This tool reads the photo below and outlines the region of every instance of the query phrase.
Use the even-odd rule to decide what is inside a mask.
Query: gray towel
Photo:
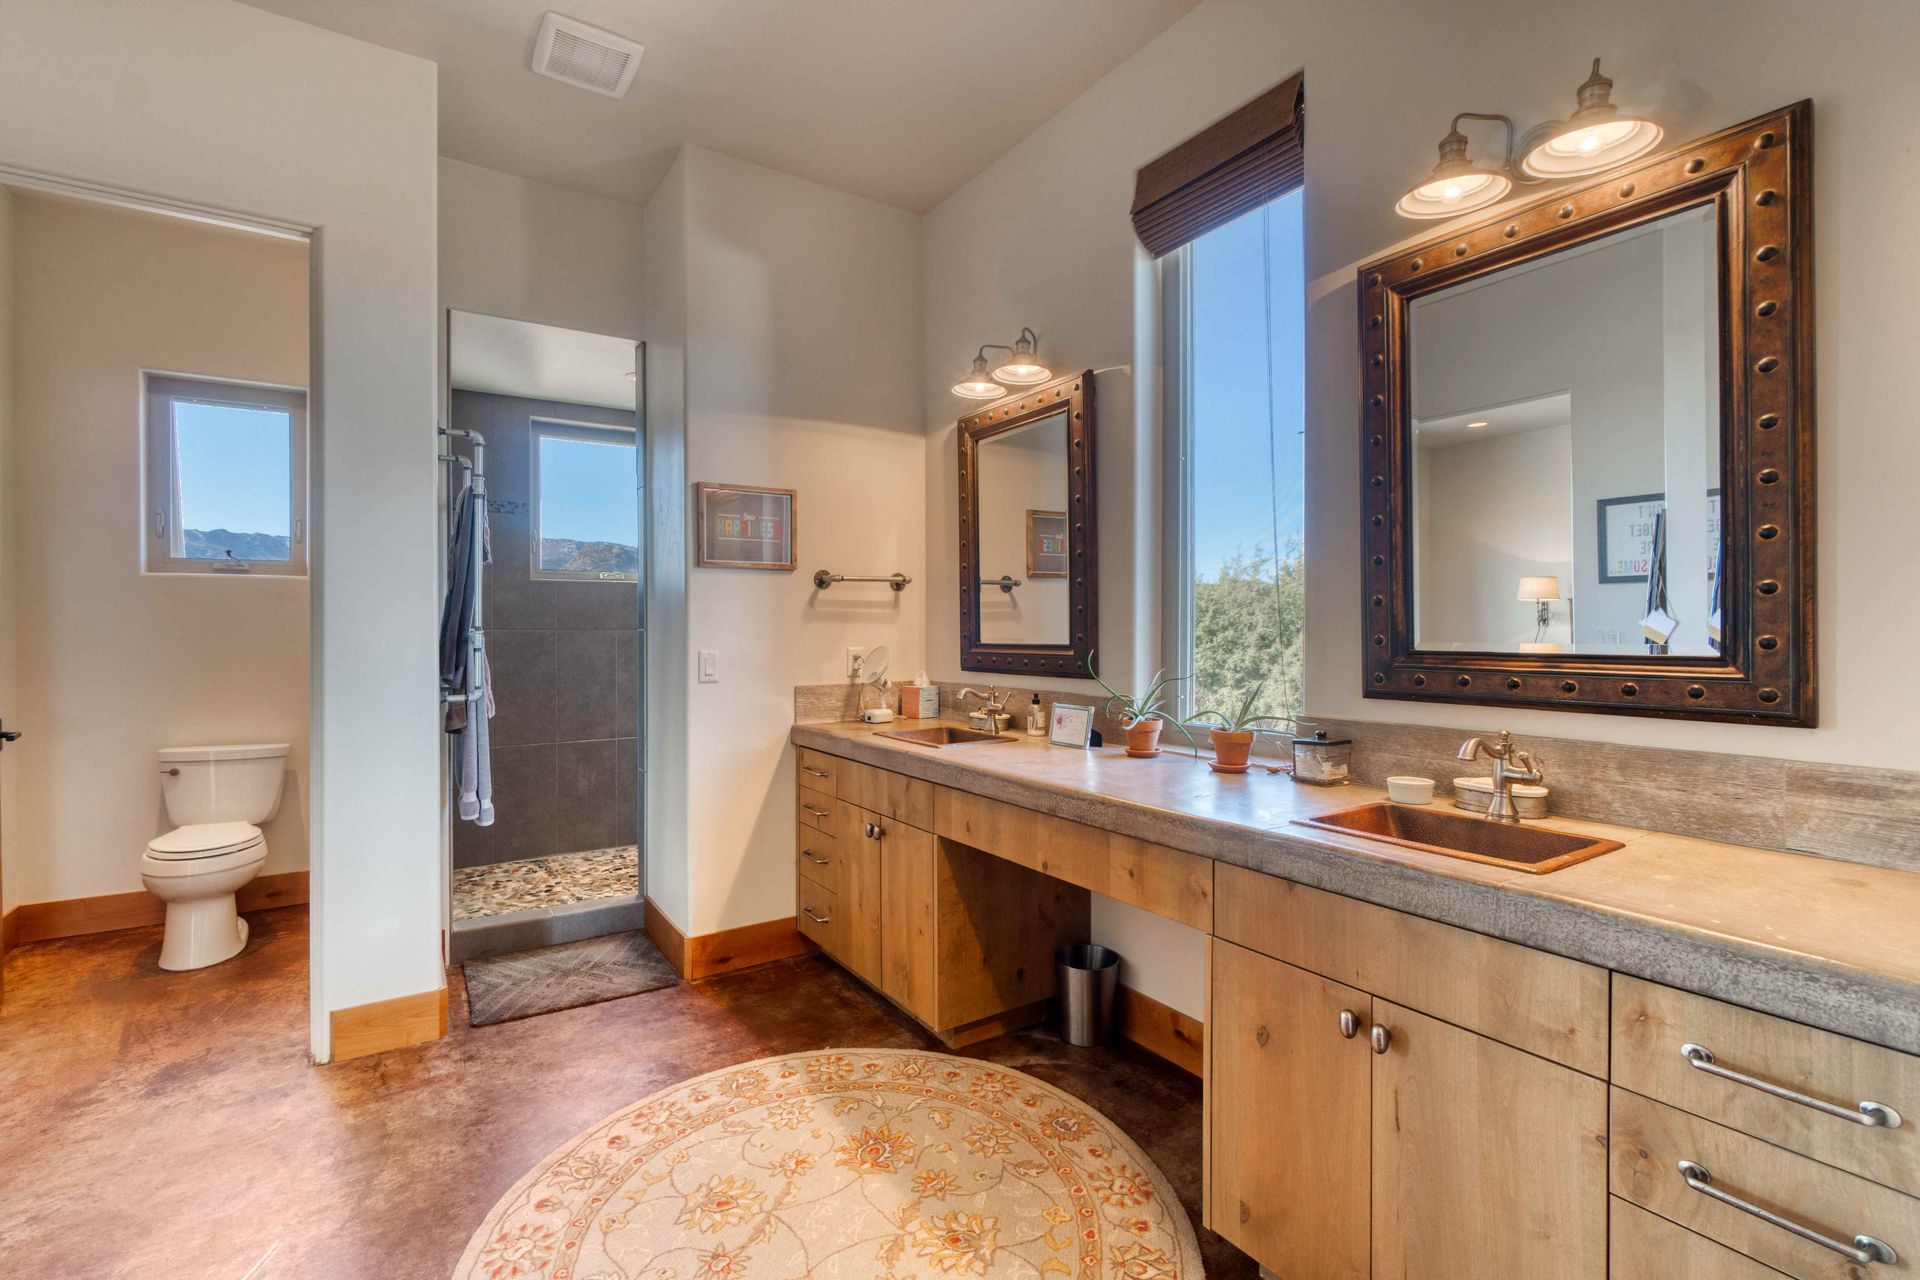
[[[492,798],[489,721],[495,710],[488,660],[484,648],[477,656],[483,695],[480,715],[467,715],[467,725],[455,735],[454,784],[459,817],[489,827],[496,820]]]
[[[495,816],[491,793],[490,732],[488,721],[496,711],[485,648],[475,651],[470,630],[478,623],[475,595],[479,584],[474,574],[473,549],[476,531],[481,540],[482,564],[491,562],[490,531],[484,514],[484,497],[469,486],[463,490],[455,506],[448,569],[448,587],[442,613],[440,657],[443,693],[458,697],[476,685],[482,692],[479,715],[474,714],[475,702],[463,700],[446,704],[445,728],[454,738],[452,781],[459,817],[483,826],[491,825]]]

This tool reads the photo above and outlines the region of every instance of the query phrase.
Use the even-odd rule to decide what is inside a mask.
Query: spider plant
[[[1088,673],[1108,695],[1104,708],[1108,714],[1121,722],[1123,726],[1150,719],[1159,718],[1173,725],[1197,752],[1197,743],[1179,717],[1169,712],[1169,701],[1166,690],[1190,677],[1184,676],[1167,676],[1164,669],[1156,670],[1144,694],[1122,693],[1108,684],[1098,675],[1094,661],[1094,653],[1090,652],[1087,664]]]

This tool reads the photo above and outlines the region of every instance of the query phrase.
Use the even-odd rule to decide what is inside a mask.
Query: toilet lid
[[[208,857],[240,850],[262,840],[262,834],[256,826],[241,821],[186,825],[154,839],[147,848],[152,856],[162,859],[190,859]]]

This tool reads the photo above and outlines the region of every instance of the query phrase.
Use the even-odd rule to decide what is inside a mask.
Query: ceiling
[[[452,388],[634,411],[636,404],[636,382],[628,376],[635,368],[635,344],[628,340],[453,310],[449,330],[449,378]]]
[[[664,175],[678,146],[688,142],[913,211],[929,210],[1197,4],[1196,0],[648,0],[246,0],[256,7],[438,63],[441,155],[613,199],[643,204]],[[555,2],[564,14],[639,42],[647,48],[627,97],[612,99],[540,77],[528,67],[541,16]]]
[[[1418,419],[1414,424],[1420,448],[1442,448],[1504,435],[1565,426],[1571,423],[1571,393],[1557,392],[1534,398],[1480,408],[1442,417]]]

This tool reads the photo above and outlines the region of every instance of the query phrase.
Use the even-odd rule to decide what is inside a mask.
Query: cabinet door
[[[842,953],[837,957],[856,974],[874,986],[882,986],[882,842],[877,835],[879,819],[871,813],[850,808],[846,827],[838,845],[841,862],[839,886],[841,916],[845,923]]]
[[[881,831],[879,846],[881,901],[881,988],[888,996],[928,1026],[936,1020],[935,949],[936,944],[935,899],[936,888],[935,837],[928,831],[869,814]]]
[[[1375,1274],[1428,1280],[1523,1280],[1551,1276],[1559,1280],[1604,1280],[1607,1263],[1607,1094],[1604,1082],[1442,1022],[1375,999],[1375,1024],[1386,1031],[1385,1051],[1373,1057],[1373,1256]]]
[[[1362,1280],[1369,1275],[1369,1084],[1372,1061],[1365,1036],[1371,997],[1243,948],[1213,940],[1207,1021],[1207,1223],[1274,1274],[1292,1280]],[[1353,1038],[1343,1035],[1342,1013],[1352,1014]]]

